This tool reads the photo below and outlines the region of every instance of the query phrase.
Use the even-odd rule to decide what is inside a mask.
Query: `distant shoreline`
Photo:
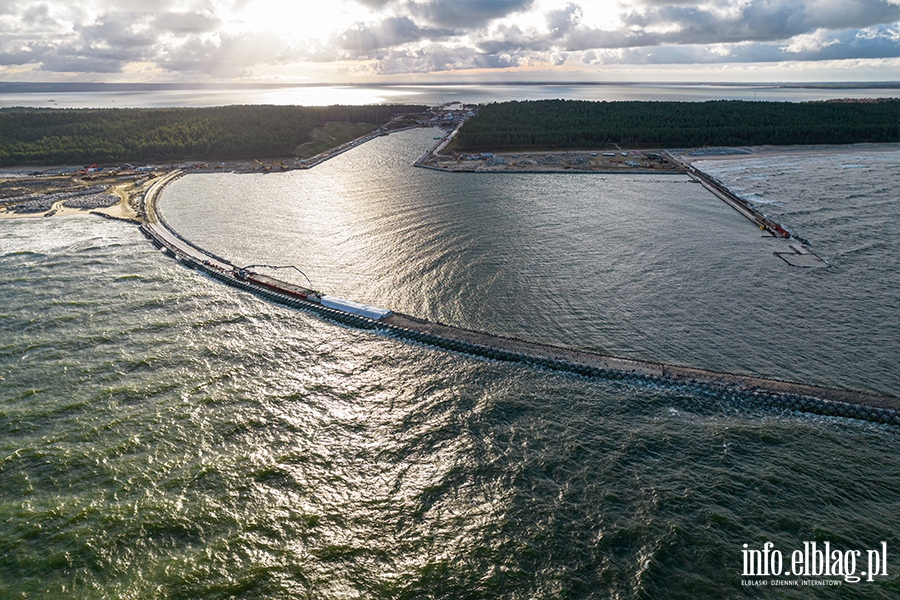
[[[700,81],[680,82],[652,81],[612,81],[606,82],[586,81],[472,81],[361,83],[327,82],[313,83],[273,83],[269,82],[251,83],[104,83],[78,82],[42,82],[12,81],[0,82],[0,93],[38,93],[71,92],[199,90],[264,89],[335,87],[365,88],[376,87],[386,88],[416,86],[425,87],[456,86],[524,86],[580,86],[593,87],[616,86],[659,86],[682,87],[702,86],[719,87],[770,87],[790,89],[900,89],[900,81],[828,82],[713,82]]]

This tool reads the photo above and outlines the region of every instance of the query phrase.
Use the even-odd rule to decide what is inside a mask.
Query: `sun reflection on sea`
[[[362,105],[398,102],[409,103],[415,103],[415,97],[419,92],[412,90],[404,90],[395,88],[373,87],[339,86],[317,86],[299,87],[275,89],[263,93],[261,103],[266,104],[285,105],[320,106],[343,105]]]

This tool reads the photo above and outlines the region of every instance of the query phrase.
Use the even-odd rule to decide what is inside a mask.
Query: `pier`
[[[756,225],[762,230],[766,231],[774,237],[786,239],[791,237],[789,232],[751,207],[744,201],[713,177],[699,170],[687,163],[683,163],[689,177],[698,182],[709,191]]]
[[[163,220],[157,209],[158,197],[164,187],[179,176],[180,172],[174,172],[155,182],[145,195],[145,220],[140,230],[159,248],[186,266],[200,271],[221,282],[283,305],[313,313],[325,319],[350,327],[371,331],[406,342],[494,361],[500,361],[592,378],[620,381],[627,384],[682,387],[717,396],[776,408],[900,425],[900,399],[883,395],[804,384],[774,379],[713,371],[605,355],[600,353],[544,344],[457,327],[327,296],[269,276],[259,276],[203,249],[182,237]]]
[[[830,267],[829,263],[810,250],[807,241],[791,234],[781,226],[756,210],[745,201],[735,194],[716,178],[698,169],[688,162],[684,161],[672,152],[666,152],[672,160],[683,166],[687,175],[699,183],[706,189],[731,207],[762,230],[777,238],[797,240],[788,246],[790,250],[772,253],[792,266],[808,268],[823,267]]]

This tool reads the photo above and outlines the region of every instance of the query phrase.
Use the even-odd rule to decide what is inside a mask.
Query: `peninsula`
[[[841,145],[860,143],[900,142],[900,99],[878,99],[864,101],[788,102],[709,101],[705,102],[646,102],[638,101],[604,102],[553,100],[493,103],[465,113],[462,123],[428,154],[421,158],[417,165],[457,172],[492,172],[683,173],[683,165],[671,160],[666,150],[689,149],[694,156],[745,153],[747,146]]]

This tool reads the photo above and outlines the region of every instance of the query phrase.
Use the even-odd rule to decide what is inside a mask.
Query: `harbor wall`
[[[438,323],[395,312],[382,318],[376,319],[326,306],[238,278],[234,275],[235,265],[186,240],[165,223],[157,212],[157,198],[164,186],[175,179],[176,175],[155,183],[145,207],[149,214],[140,229],[154,244],[189,268],[199,270],[223,283],[254,294],[267,300],[312,313],[335,323],[384,335],[405,342],[493,361],[499,361],[591,378],[618,381],[632,385],[684,388],[712,396],[792,411],[853,418],[900,426],[900,399],[871,393],[810,385],[768,378],[712,371],[681,366],[623,358],[496,335]]]

